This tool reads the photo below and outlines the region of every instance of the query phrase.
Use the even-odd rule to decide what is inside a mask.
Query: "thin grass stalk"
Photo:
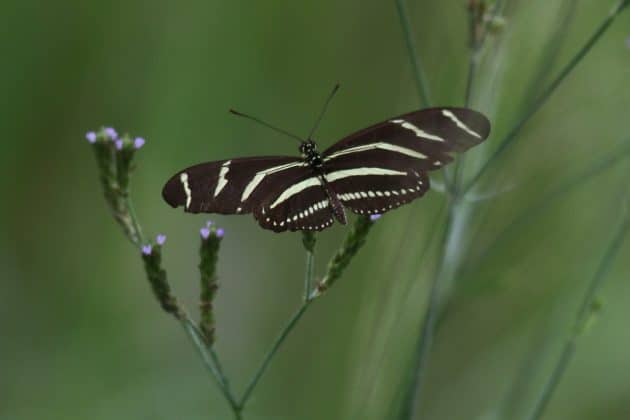
[[[406,45],[414,79],[418,95],[421,102],[421,107],[427,107],[431,106],[430,93],[427,80],[416,46],[413,33],[410,22],[406,5],[404,0],[396,0],[396,4],[402,30]]]
[[[440,251],[438,269],[430,288],[428,305],[422,322],[417,344],[417,349],[413,364],[414,375],[407,391],[399,418],[403,420],[413,419],[421,408],[422,385],[427,371],[428,360],[433,339],[440,306],[440,301],[444,292],[444,284],[449,276],[453,276],[454,272],[447,270],[446,261],[455,238],[459,236],[458,229],[453,228],[465,222],[466,216],[461,216],[458,207],[460,203],[458,189],[454,187],[462,173],[461,163],[457,163],[450,190],[452,195],[447,204],[447,216],[446,225],[439,247]],[[469,16],[471,53],[470,57],[468,79],[465,94],[466,105],[468,106],[471,100],[476,71],[478,65],[479,55],[487,36],[487,24],[483,25],[484,30],[481,37],[476,36],[478,15],[471,7]],[[497,16],[502,3],[498,0],[493,7],[493,18]],[[448,180],[445,173],[445,185],[449,185]],[[458,223],[456,219],[461,219]]]
[[[578,0],[563,0],[563,4],[559,6],[559,14],[562,18],[556,26],[548,42],[543,47],[543,51],[539,60],[543,65],[539,66],[535,74],[531,79],[527,88],[523,91],[530,94],[525,95],[520,109],[524,109],[531,105],[537,96],[539,87],[544,86],[560,55],[560,51],[563,46],[568,34],[568,30],[574,20],[578,4]]]
[[[416,263],[411,272],[416,273],[424,263],[435,236],[438,232],[440,224],[439,222],[443,217],[446,206],[442,206],[438,210],[429,226],[429,232],[426,236],[426,241],[421,251],[416,258]],[[394,330],[393,326],[398,325],[400,322],[404,311],[412,297],[412,291],[413,281],[409,281],[407,286],[401,295],[407,297],[404,303],[400,306],[390,327],[383,328],[387,333],[386,343],[391,343]],[[377,388],[376,373],[374,373],[368,381],[363,381],[371,384],[366,394],[368,402],[373,400]],[[378,357],[378,362],[374,365],[383,366],[388,353],[383,349]],[[360,419],[365,418],[365,411],[369,406],[363,405],[361,411],[353,418]],[[409,231],[406,232],[405,239],[409,236]],[[391,266],[398,266],[397,262]]]
[[[467,184],[462,188],[461,193],[465,194],[474,186],[493,163],[513,144],[524,127],[537,112],[543,106],[562,83],[591,50],[594,46],[608,30],[618,15],[630,4],[630,0],[622,0],[614,7],[608,15],[597,28],[593,34],[553,81],[543,92],[530,108],[525,111],[523,115],[509,132],[505,136],[498,146],[482,166]]]
[[[417,350],[411,371],[414,375],[408,388],[400,420],[410,420],[415,418],[415,415],[421,411],[421,404],[422,388],[427,369],[430,350],[432,345],[440,300],[442,293],[442,288],[446,274],[445,260],[449,241],[451,240],[453,232],[453,219],[455,218],[456,206],[455,202],[450,201],[447,206],[447,215],[446,226],[440,241],[439,246],[440,254],[438,260],[440,262],[437,273],[431,285],[427,309],[421,324],[420,332],[416,346]]]
[[[564,182],[541,197],[538,201],[522,210],[521,213],[496,235],[495,239],[483,250],[477,261],[483,261],[514,229],[530,220],[570,192],[611,168],[624,161],[630,156],[630,137],[623,142],[624,146],[615,150],[602,158],[579,173],[571,179]],[[473,237],[473,243],[475,237],[479,234],[481,227]]]
[[[544,414],[549,403],[568,366],[572,359],[577,347],[577,341],[584,331],[587,326],[589,320],[594,313],[595,303],[598,294],[610,270],[613,261],[620,249],[627,234],[630,229],[630,219],[628,209],[628,203],[625,203],[625,209],[622,222],[610,242],[590,283],[576,316],[572,331],[566,342],[559,359],[553,371],[544,386],[543,390],[536,403],[533,411],[527,420],[540,420]]]
[[[468,108],[471,107],[476,77],[483,50],[490,31],[489,26],[499,15],[504,3],[502,0],[497,0],[494,4],[491,13],[487,19],[483,16],[478,16],[478,11],[471,4],[469,7],[468,26],[469,24],[469,61],[466,85],[464,99],[464,107]],[[453,175],[450,184],[449,191],[454,192],[461,184],[467,155],[463,154],[457,158]],[[479,24],[479,18],[483,20]]]

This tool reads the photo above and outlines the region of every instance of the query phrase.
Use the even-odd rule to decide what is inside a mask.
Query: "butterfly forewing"
[[[294,157],[272,156],[268,157],[242,158],[204,163],[187,168],[173,176],[165,185],[162,193],[165,200],[173,207],[183,206],[187,212],[196,213],[200,212],[228,214],[241,214],[253,212],[268,195],[291,185],[311,170],[301,159]]]
[[[451,152],[463,151],[484,140],[489,133],[489,123],[484,116],[472,110],[459,108],[435,108],[414,112],[393,118],[348,136],[324,151],[324,158],[327,178],[344,205],[356,213],[363,214],[383,213],[407,203],[423,195],[429,189],[429,178],[426,171],[438,169],[452,161]]]
[[[324,153],[324,160],[348,159],[353,155],[358,159],[372,159],[392,153],[403,159],[415,159],[418,168],[427,170],[439,168],[453,159],[449,156],[449,152],[461,152],[481,142],[488,136],[490,129],[489,121],[481,113],[463,108],[432,108],[401,115],[352,134],[331,146]]]

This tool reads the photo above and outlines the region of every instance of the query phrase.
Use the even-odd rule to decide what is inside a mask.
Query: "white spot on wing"
[[[427,157],[423,154],[411,149],[405,147],[399,146],[385,142],[377,142],[364,145],[353,147],[336,152],[325,158],[324,161],[328,161],[334,158],[348,154],[361,152],[378,149],[391,151],[402,154],[412,157],[420,159],[426,159]]]
[[[321,185],[319,178],[315,176],[304,180],[292,185],[288,188],[284,190],[280,196],[271,204],[270,208],[272,209],[281,203],[285,201],[296,194],[297,194],[304,190],[313,186]]]
[[[180,180],[182,184],[184,191],[186,195],[186,208],[187,210],[190,206],[192,199],[192,194],[188,181],[188,174],[184,171],[180,176]]]
[[[361,167],[359,168],[340,170],[326,174],[325,177],[329,182],[333,182],[339,179],[342,179],[347,177],[358,176],[381,175],[407,175],[407,172],[403,172],[390,169],[374,167]]]
[[[413,131],[416,136],[420,138],[424,138],[430,140],[442,142],[446,142],[443,138],[433,134],[428,133],[411,123],[408,122],[402,119],[391,120],[392,123],[395,123],[406,129]]]
[[[442,114],[446,117],[453,121],[457,126],[458,127],[469,134],[480,139],[483,137],[471,129],[459,119],[456,116],[452,111],[448,110],[442,110]]]
[[[218,195],[227,184],[228,182],[226,178],[226,176],[229,171],[229,166],[231,162],[231,160],[229,160],[222,164],[219,174],[219,177],[216,188],[215,187],[214,197],[217,197]]]
[[[258,172],[246,186],[242,194],[241,198],[241,202],[243,202],[249,198],[249,197],[256,188],[263,180],[266,176],[274,173],[289,169],[296,167],[302,167],[308,165],[303,162],[293,162],[291,163],[285,164],[274,167]]]

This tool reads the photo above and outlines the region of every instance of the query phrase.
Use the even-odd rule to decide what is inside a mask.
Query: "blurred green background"
[[[107,213],[85,132],[106,125],[147,139],[132,184],[133,198],[147,234],[166,233],[165,261],[175,293],[192,308],[196,306],[198,229],[208,218],[172,210],[159,197],[162,183],[178,169],[197,162],[247,155],[298,153],[294,144],[272,132],[226,113],[230,107],[249,112],[300,134],[306,134],[334,82],[342,87],[316,137],[323,148],[352,131],[419,106],[394,2],[375,1],[259,2],[231,1],[3,1],[2,24],[0,183],[3,197],[0,214],[0,419],[230,419],[230,412],[177,323],[160,311],[143,276],[141,261]],[[551,202],[548,194],[630,140],[627,115],[630,108],[630,12],[625,13],[528,125],[513,149],[483,179],[479,191],[510,187],[510,192],[474,205],[466,235],[454,251],[462,265],[438,325],[424,395],[424,419],[521,419],[529,412],[570,328],[579,301],[620,221],[628,183],[629,161],[618,162]],[[435,190],[412,205],[387,215],[374,228],[369,241],[339,283],[308,312],[262,381],[246,411],[246,419],[388,419],[398,403],[438,252],[432,246],[423,260],[419,258],[446,197]],[[261,230],[251,217],[211,217],[228,231],[221,250],[217,345],[236,390],[241,390],[280,327],[300,303],[304,257],[299,234],[276,234]],[[472,106],[487,113],[494,125],[490,143],[469,153],[473,171],[555,72],[572,56],[609,12],[613,1],[512,0],[506,4],[506,28],[490,40],[476,83]],[[553,398],[545,419],[630,419],[630,283],[630,244],[628,240],[615,259],[603,293],[604,309],[590,333],[581,338],[576,356]],[[467,14],[464,0],[409,2],[409,13],[436,105],[462,105],[467,71]],[[348,228],[337,226],[318,236],[317,267],[319,274]],[[504,228],[542,200],[550,204],[498,237]]]

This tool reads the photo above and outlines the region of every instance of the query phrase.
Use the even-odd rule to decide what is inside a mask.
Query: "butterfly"
[[[342,224],[347,224],[346,209],[360,215],[381,214],[406,204],[424,195],[429,189],[428,171],[439,169],[453,160],[451,152],[462,152],[484,141],[490,133],[490,121],[481,113],[465,108],[441,107],[419,110],[395,117],[351,134],[321,152],[312,138],[315,127],[305,140],[279,129],[300,141],[299,149],[301,156],[272,156],[237,158],[203,163],[183,169],[169,179],[162,191],[163,199],[173,207],[183,206],[185,211],[191,213],[252,214],[261,227],[277,232],[288,231],[320,231],[332,225],[335,219]],[[275,127],[247,115],[232,111],[233,113],[253,119],[275,129]]]

